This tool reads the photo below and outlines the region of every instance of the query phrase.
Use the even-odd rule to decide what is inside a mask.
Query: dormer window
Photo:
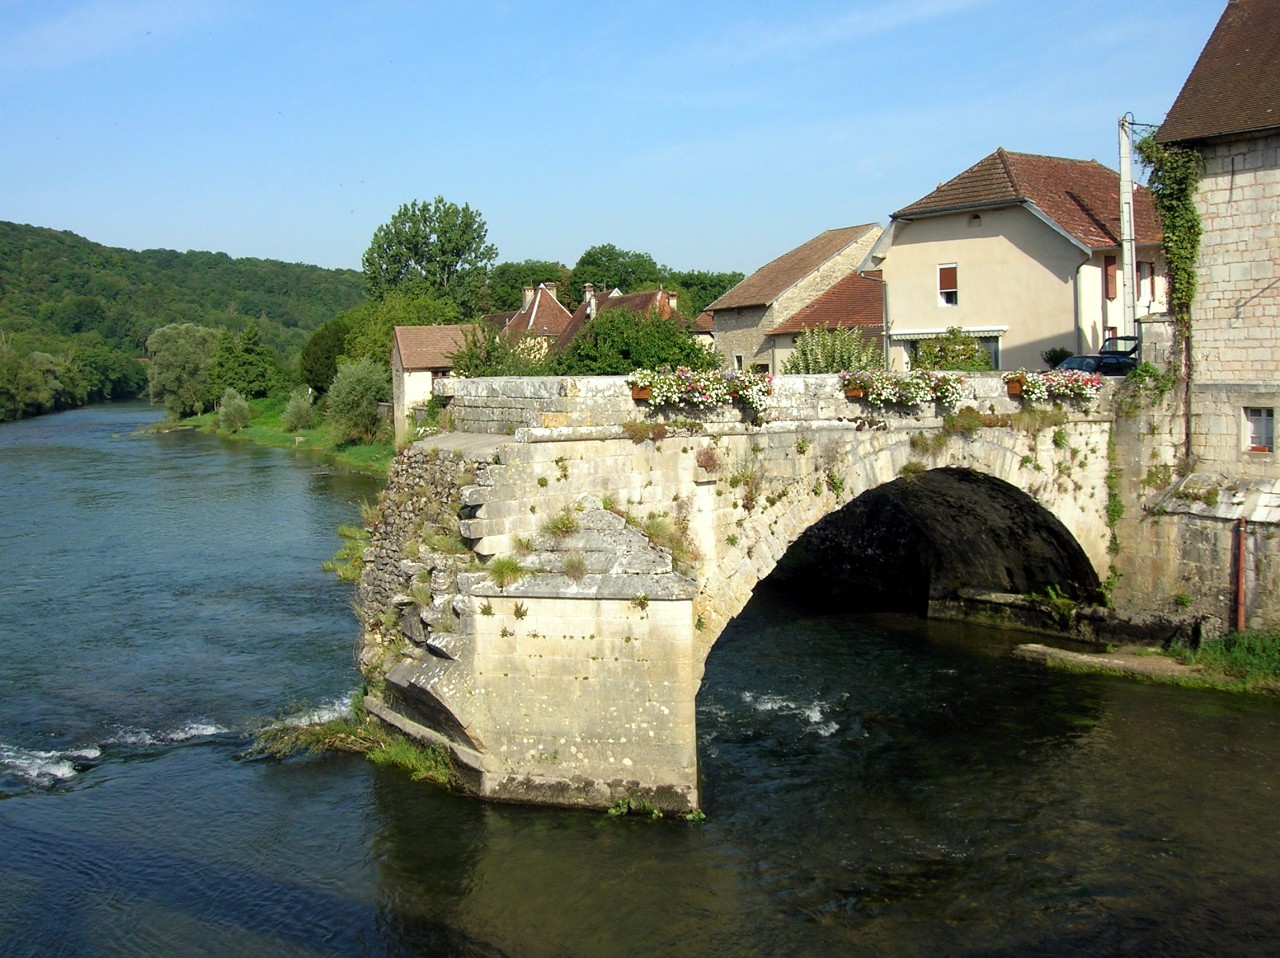
[[[982,224],[982,218],[980,214],[974,213],[968,218],[968,226],[971,228],[979,228]]]
[[[958,274],[957,264],[939,264],[938,274],[939,305],[945,307],[958,305]]]

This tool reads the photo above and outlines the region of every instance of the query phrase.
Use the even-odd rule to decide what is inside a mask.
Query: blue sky
[[[826,229],[880,221],[997,148],[1092,159],[1117,167],[1116,118],[1127,112],[1144,122],[1161,122],[1225,5],[1225,0],[1169,0],[1156,6],[1097,0],[865,0],[554,2],[507,0],[0,0],[0,219],[69,230],[110,246],[204,250],[356,269],[374,231],[405,202],[439,196],[481,211],[501,260],[553,259],[571,266],[584,249],[603,242],[647,253],[673,268],[750,271]]]

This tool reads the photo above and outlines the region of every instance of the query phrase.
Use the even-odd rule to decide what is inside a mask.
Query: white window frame
[[[938,297],[939,307],[950,308],[958,305],[958,265],[954,263],[938,264],[937,273]],[[951,270],[953,278],[950,288],[944,289],[943,280],[943,270]]]
[[[1263,453],[1273,452],[1275,448],[1275,411],[1273,407],[1243,407],[1243,433],[1244,447],[1247,451]]]

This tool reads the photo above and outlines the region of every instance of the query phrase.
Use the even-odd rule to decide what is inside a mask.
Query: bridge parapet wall
[[[500,377],[465,379],[437,378],[434,387],[435,396],[445,405],[458,432],[515,436],[519,429],[602,429],[644,419],[657,422],[696,421],[709,425],[740,423],[751,420],[751,409],[738,405],[704,409],[684,407],[654,407],[632,400],[625,376],[602,377]],[[841,421],[873,407],[847,400],[841,393],[836,375],[775,376],[773,397],[761,420],[768,422],[797,421]],[[973,404],[985,412],[1013,412],[1020,408],[1019,402],[1008,397],[999,373],[968,374],[964,404]]]

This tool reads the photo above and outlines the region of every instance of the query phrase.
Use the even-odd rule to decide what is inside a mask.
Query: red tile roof
[[[1245,133],[1280,128],[1280,0],[1230,0],[1155,138],[1161,142],[1198,140],[1220,135]]]
[[[837,329],[858,328],[878,335],[883,330],[883,284],[853,272],[780,325],[769,331],[768,335],[800,333],[808,329],[818,328],[830,330]]]
[[[626,294],[610,294],[596,299],[597,312],[607,309],[624,308],[641,315],[648,314],[652,309],[664,317],[674,317],[694,326],[688,319],[672,309],[670,303],[670,294],[660,289]],[[589,301],[584,301],[574,313],[570,321],[553,344],[553,350],[564,349],[572,339],[589,321],[591,317]]]
[[[712,312],[721,309],[767,306],[793,285],[839,253],[861,240],[870,232],[878,228],[878,224],[866,224],[858,226],[829,230],[763,266],[724,294],[706,308]]]
[[[1041,212],[1089,249],[1105,249],[1119,246],[1119,175],[1098,162],[1009,152],[1001,148],[921,199],[892,214],[894,220],[1033,203]],[[1150,194],[1144,187],[1135,188],[1134,218],[1137,243],[1158,244],[1161,235]]]
[[[558,300],[553,292],[540,283],[528,304],[513,313],[505,325],[505,331],[510,336],[516,337],[527,335],[557,337],[564,331],[571,319],[571,314]]]
[[[452,368],[452,356],[464,343],[464,334],[470,325],[454,325],[414,326],[397,326],[394,330],[394,345],[399,352],[403,368],[407,371],[431,370],[435,372]]]

